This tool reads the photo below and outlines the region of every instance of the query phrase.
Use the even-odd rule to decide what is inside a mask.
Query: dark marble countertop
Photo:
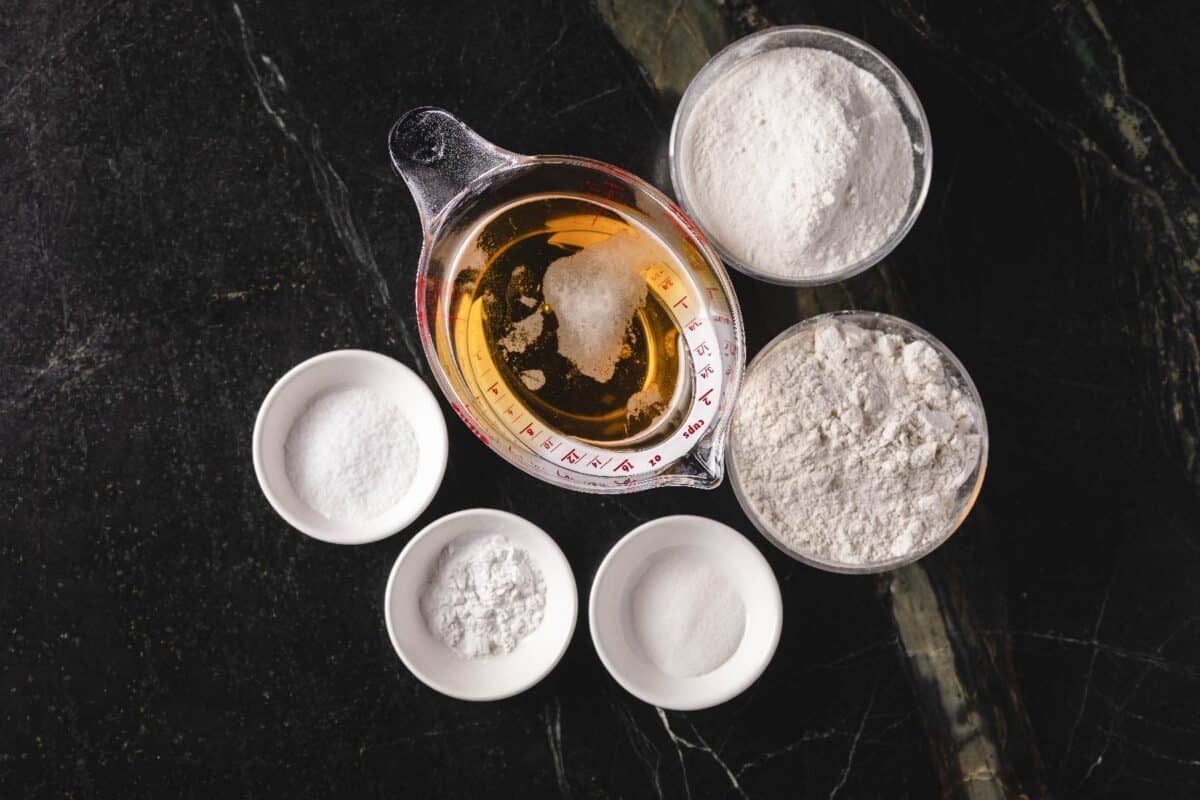
[[[10,3],[0,22],[0,797],[1000,797],[1193,797],[1200,794],[1200,192],[1198,10],[1181,4],[1070,0],[1057,3],[747,2],[262,2],[147,4],[117,0]],[[855,306],[900,313],[937,334],[968,364],[986,402],[993,444],[989,474],[974,515],[946,546],[917,565],[877,578],[824,574],[782,557],[753,532],[727,487],[598,498],[556,490],[506,467],[451,417],[451,463],[439,497],[411,530],[373,545],[335,548],[297,535],[269,509],[254,480],[249,441],[256,409],[273,381],[298,361],[333,347],[373,348],[418,367],[411,285],[422,238],[414,206],[384,151],[386,130],[406,107],[432,103],[454,110],[489,139],[520,152],[571,152],[614,162],[666,187],[665,142],[678,92],[713,50],[758,26],[799,21],[845,29],[882,49],[909,75],[929,113],[937,156],[928,204],[912,233],[878,270],[821,291],[785,291],[735,276],[752,353],[789,323],[822,310]],[[773,664],[745,695],[708,712],[666,713],[631,698],[606,675],[582,621],[564,660],[545,682],[509,701],[476,705],[443,698],[413,679],[391,650],[380,611],[387,571],[412,532],[439,515],[471,505],[514,510],[554,533],[575,568],[583,597],[606,549],[637,523],[686,509],[724,520],[749,535],[775,568],[785,598],[784,636]]]

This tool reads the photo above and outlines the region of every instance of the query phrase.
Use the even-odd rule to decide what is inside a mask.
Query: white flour
[[[415,475],[419,455],[417,442],[410,424],[396,403],[366,387],[336,389],[320,395],[306,408],[292,425],[285,443],[285,466],[288,479],[300,499],[316,512],[334,521],[366,521],[379,516],[397,504],[407,492]]]
[[[940,533],[958,509],[958,492],[979,461],[981,410],[947,378],[946,368],[937,352],[925,343],[865,329],[847,322],[828,321],[781,344],[749,376],[738,401],[732,438],[739,478],[753,506],[775,532],[795,550],[844,564],[868,564],[906,555]]]
[[[912,143],[896,102],[880,80],[839,55],[811,48],[784,48],[752,56],[716,81],[699,99],[683,132],[681,167],[698,220],[736,259],[763,272],[782,277],[814,277],[847,267],[876,251],[899,228],[908,206],[914,180]]]
[[[511,652],[521,640],[537,629],[541,623],[545,604],[545,587],[541,573],[526,551],[499,534],[448,544],[440,556],[421,597],[420,606],[428,628],[436,637],[464,658],[475,658]]]

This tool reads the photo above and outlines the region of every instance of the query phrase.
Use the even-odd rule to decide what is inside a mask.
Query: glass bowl
[[[980,440],[978,462],[958,489],[956,509],[944,529],[920,546],[902,556],[868,563],[843,563],[795,549],[761,515],[742,483],[737,457],[739,437],[745,433],[741,428],[736,406],[730,432],[726,461],[731,484],[741,508],[760,533],[785,553],[799,561],[826,571],[848,574],[868,574],[886,572],[917,561],[943,544],[959,527],[971,511],[983,484],[989,449],[987,422],[982,402],[976,387],[963,365],[948,348],[931,334],[913,323],[887,314],[861,311],[837,311],[809,318],[788,328],[766,345],[750,362],[742,388],[752,385],[756,370],[774,350],[795,337],[811,330],[823,322],[834,319],[855,324],[862,328],[900,336],[906,343],[919,339],[932,347],[940,357],[952,386],[966,394],[980,411],[976,422]]]
[[[909,232],[920,213],[927,195],[932,171],[932,148],[930,130],[924,110],[914,90],[899,69],[881,53],[863,41],[842,32],[817,26],[800,25],[770,28],[743,38],[729,45],[712,57],[691,81],[677,108],[670,137],[669,167],[676,198],[692,219],[704,229],[707,237],[728,265],[751,277],[775,284],[793,286],[818,286],[837,282],[861,273],[885,258]],[[737,66],[751,57],[773,50],[792,47],[825,50],[847,59],[879,80],[895,100],[913,145],[914,180],[906,211],[899,226],[879,248],[865,258],[833,271],[814,276],[788,277],[764,271],[733,256],[721,241],[713,235],[692,199],[687,177],[681,167],[684,134],[693,111],[707,90]]]

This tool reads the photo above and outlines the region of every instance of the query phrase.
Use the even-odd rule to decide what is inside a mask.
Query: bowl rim
[[[275,512],[295,530],[313,539],[337,545],[355,545],[372,543],[388,537],[404,529],[420,516],[433,501],[442,484],[448,463],[449,449],[448,433],[443,412],[436,396],[421,377],[408,366],[385,354],[364,349],[347,348],[327,351],[311,357],[294,366],[276,381],[263,400],[258,410],[252,435],[252,459],[255,473],[260,489]],[[332,534],[310,525],[296,516],[271,488],[267,478],[262,449],[265,422],[275,402],[300,375],[328,361],[358,359],[375,362],[379,369],[404,372],[418,384],[437,411],[439,424],[433,434],[440,444],[437,462],[432,467],[438,473],[427,496],[411,503],[409,513],[400,518],[392,518],[387,512],[373,519],[358,524],[366,528],[365,532],[356,535]],[[334,528],[341,523],[329,521]]]
[[[786,25],[767,28],[734,40],[713,55],[691,79],[677,106],[668,139],[668,167],[672,187],[679,204],[702,231],[709,242],[728,266],[754,279],[777,285],[797,287],[813,287],[833,284],[861,274],[885,259],[911,231],[922,211],[928,196],[933,169],[933,142],[927,115],[918,95],[905,75],[886,55],[865,41],[843,31],[819,25]],[[787,277],[761,270],[733,256],[721,241],[706,228],[690,199],[679,163],[684,130],[680,120],[699,102],[703,94],[697,87],[700,78],[707,73],[725,73],[744,60],[765,51],[760,50],[735,59],[738,50],[750,47],[751,43],[776,38],[787,38],[799,33],[814,34],[820,37],[840,40],[867,53],[896,78],[898,84],[910,97],[922,139],[911,144],[923,154],[926,166],[917,199],[892,235],[873,253],[836,271],[813,276]],[[799,46],[785,44],[776,49]]]
[[[638,525],[620,538],[609,550],[601,562],[593,579],[589,593],[588,618],[591,638],[598,657],[610,676],[624,689],[636,698],[657,707],[678,711],[694,711],[713,707],[729,701],[744,692],[759,679],[773,660],[781,639],[783,619],[782,593],[775,573],[766,557],[749,539],[735,528],[719,520],[694,514],[680,514],[659,517]],[[759,564],[771,578],[771,607],[774,613],[774,623],[768,646],[754,667],[712,694],[697,697],[693,702],[667,704],[663,699],[632,684],[609,654],[598,633],[598,601],[601,583],[622,551],[634,540],[645,535],[652,535],[657,527],[688,520],[721,531],[721,535],[737,541],[729,546],[745,550],[747,557]]]
[[[749,363],[746,374],[746,386],[753,377],[753,370],[769,353],[795,336],[824,322],[836,319],[850,322],[865,321],[899,328],[933,347],[944,361],[955,371],[955,375],[979,410],[978,422],[980,447],[976,479],[961,507],[938,535],[910,553],[883,561],[863,564],[845,564],[795,550],[779,537],[761,517],[743,486],[736,458],[737,412],[735,408],[727,444],[726,462],[731,486],[740,507],[753,526],[770,542],[789,557],[823,571],[841,574],[867,575],[885,573],[916,562],[940,547],[959,529],[972,510],[981,492],[987,470],[990,442],[985,408],[975,383],[963,364],[947,346],[922,327],[905,319],[881,312],[854,310],[838,310],[817,315],[791,325],[766,344]]]
[[[385,627],[393,650],[412,675],[431,689],[455,699],[471,702],[489,702],[510,698],[535,686],[553,671],[561,661],[573,640],[578,621],[578,586],[569,561],[553,537],[542,528],[529,520],[514,513],[492,508],[474,507],[449,513],[429,523],[409,541],[397,556],[390,569],[384,592],[383,611]],[[570,621],[565,635],[548,662],[525,679],[512,686],[497,690],[472,693],[458,690],[413,663],[400,645],[393,622],[391,608],[401,567],[421,540],[436,533],[441,528],[465,517],[498,518],[524,528],[535,537],[544,539],[551,547],[553,568],[562,571],[573,590],[570,594]],[[539,562],[538,567],[544,571],[548,566]]]

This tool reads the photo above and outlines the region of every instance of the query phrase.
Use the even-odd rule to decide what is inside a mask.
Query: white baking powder
[[[521,640],[536,630],[542,622],[546,593],[542,574],[527,552],[503,536],[489,535],[449,543],[441,553],[421,596],[420,606],[428,628],[436,637],[464,658],[475,658],[511,652]]]
[[[681,167],[693,212],[704,227],[735,259],[760,271],[784,278],[815,277],[843,269],[877,251],[902,224],[914,184],[913,145],[895,99],[877,78],[838,54],[811,48],[783,48],[752,56],[718,79],[702,95],[688,119],[681,141]]]
[[[734,418],[733,445],[738,478],[754,509],[783,542],[796,551],[846,565],[877,563],[908,554],[942,532],[960,506],[959,492],[979,462],[981,409],[948,378],[946,364],[931,346],[833,319],[786,340],[755,366],[740,394]]]
[[[411,426],[397,404],[368,388],[351,387],[332,390],[316,397],[291,426],[285,444],[285,466],[288,479],[299,498],[316,512],[333,521],[366,521],[385,513],[403,499],[414,478],[419,456],[418,445]]]
[[[630,596],[630,611],[633,633],[644,655],[667,676],[680,678],[704,675],[725,663],[735,652],[744,634],[746,612],[740,594],[709,560],[698,553],[679,547],[662,551],[656,555],[636,584]]]

